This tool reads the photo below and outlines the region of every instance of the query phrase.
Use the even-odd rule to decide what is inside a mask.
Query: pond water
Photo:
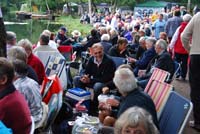
[[[30,40],[33,44],[37,42],[41,33],[44,29],[47,29],[55,33],[56,34],[59,28],[63,24],[60,24],[57,22],[49,20],[35,20],[31,19],[27,20],[21,20],[13,19],[13,16],[11,20],[7,17],[8,18],[4,19],[4,23],[6,28],[6,31],[12,31],[16,33],[17,37],[17,41],[19,41],[21,39],[26,38]]]

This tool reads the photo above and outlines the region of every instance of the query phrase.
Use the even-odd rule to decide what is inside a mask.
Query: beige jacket
[[[193,16],[193,17],[182,33],[181,36],[181,40],[185,49],[191,54],[189,55],[195,55],[200,54],[200,12],[197,13],[197,14]],[[192,36],[192,43],[190,47],[190,40]]]

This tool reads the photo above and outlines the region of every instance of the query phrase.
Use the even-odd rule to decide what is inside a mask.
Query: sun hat
[[[75,30],[71,33],[73,37],[77,37],[81,36],[81,33],[77,30]]]

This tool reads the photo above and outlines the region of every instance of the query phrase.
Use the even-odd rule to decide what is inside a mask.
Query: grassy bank
[[[91,25],[87,24],[81,24],[80,21],[80,17],[78,16],[79,17],[65,16],[60,16],[62,17],[58,17],[56,20],[57,23],[63,24],[67,27],[69,36],[70,34],[73,30],[79,30],[83,36],[87,35],[90,31],[92,27]]]

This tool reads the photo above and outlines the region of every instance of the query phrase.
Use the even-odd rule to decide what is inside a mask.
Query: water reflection
[[[28,38],[32,43],[36,43],[37,42],[39,37],[41,33],[44,29],[47,29],[55,33],[56,33],[59,28],[62,24],[57,23],[49,20],[34,20],[30,19],[28,20],[23,20],[23,22],[19,21],[21,22],[16,21],[14,22],[5,21],[6,30],[8,31],[12,31],[16,33],[17,35],[17,39],[18,41],[23,38]]]

